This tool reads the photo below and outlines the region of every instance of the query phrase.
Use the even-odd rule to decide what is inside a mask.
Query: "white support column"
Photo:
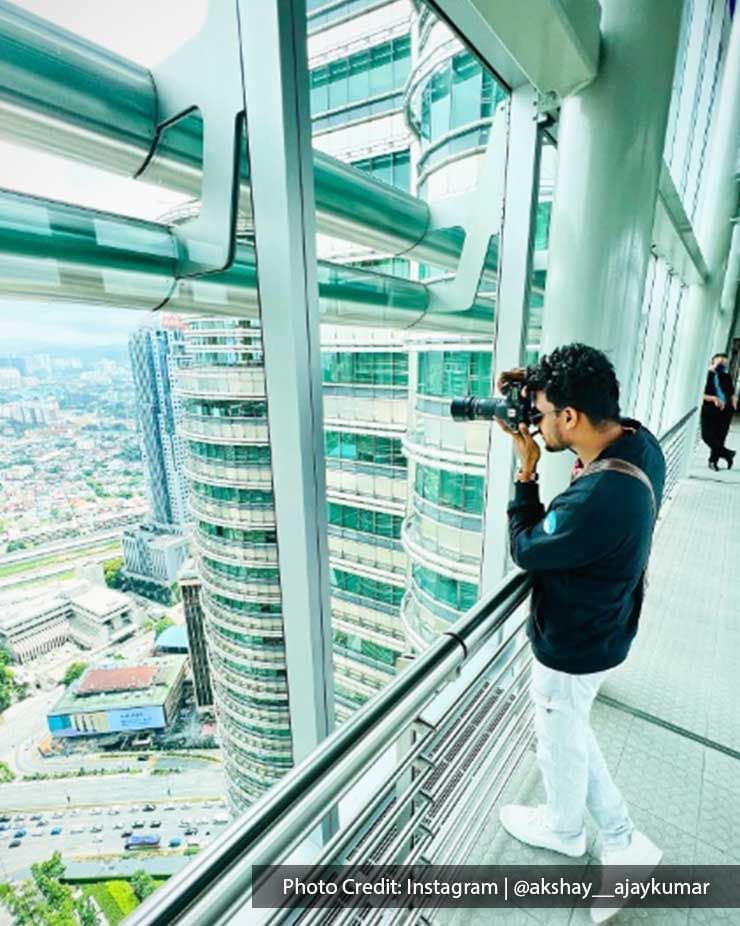
[[[735,172],[740,126],[740,14],[735,12],[709,144],[705,174],[699,202],[697,235],[710,275],[705,286],[691,286],[682,315],[676,352],[678,357],[673,379],[673,399],[669,420],[674,421],[699,403],[704,379],[711,355],[725,348],[733,313],[720,311],[726,264],[732,239],[732,219],[737,204]]]
[[[306,51],[306,0],[239,0],[243,70],[266,381],[289,701],[294,762],[298,764],[334,728],[331,631],[318,295],[316,272],[314,192]]]
[[[543,320],[543,351],[574,341],[584,341],[607,352],[614,363],[622,388],[622,408],[630,410],[640,317],[662,159],[682,7],[680,0],[604,0],[602,7],[602,51],[600,69],[595,81],[580,93],[565,100],[560,115],[558,169],[550,230],[548,272]],[[542,470],[545,496],[562,489],[570,458],[556,464],[550,457]]]
[[[523,357],[526,313],[529,301],[532,266],[532,251],[537,203],[540,145],[538,136],[536,91],[526,84],[513,92],[511,97],[504,195],[504,218],[501,237],[501,265],[499,276],[494,344],[493,383],[503,370],[519,365]],[[508,535],[506,510],[511,495],[514,461],[511,440],[496,426],[492,426],[488,449],[486,501],[483,528],[483,553],[481,565],[480,591],[483,597],[492,590],[504,575],[507,561]]]

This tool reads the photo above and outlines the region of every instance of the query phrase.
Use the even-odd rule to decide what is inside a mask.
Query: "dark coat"
[[[553,669],[578,675],[606,670],[624,661],[637,629],[644,591],[644,572],[650,551],[654,519],[650,493],[638,479],[618,472],[607,471],[574,479],[565,491],[553,499],[546,514],[536,482],[516,483],[515,496],[508,509],[512,559],[520,566],[533,574],[534,583],[527,631],[537,660]],[[657,439],[637,421],[622,419],[622,424],[631,429],[602,452],[598,459],[619,458],[639,466],[650,479],[659,507],[665,480],[665,460]]]

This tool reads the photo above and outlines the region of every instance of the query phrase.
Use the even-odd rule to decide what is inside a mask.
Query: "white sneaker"
[[[584,829],[579,836],[571,839],[563,839],[548,826],[545,815],[545,807],[541,805],[536,807],[511,804],[501,808],[500,813],[501,823],[508,833],[520,841],[536,847],[545,848],[573,857],[578,857],[583,855],[586,849],[586,836]]]
[[[634,866],[643,866],[645,870],[644,875],[648,876],[661,860],[663,853],[646,835],[634,829],[629,846],[623,849],[602,850],[601,864],[605,866],[615,866],[621,868],[630,868]],[[598,924],[604,923],[620,911],[621,906],[611,907],[591,906],[591,919],[593,923]]]

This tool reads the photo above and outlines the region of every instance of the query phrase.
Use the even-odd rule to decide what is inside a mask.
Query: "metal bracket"
[[[430,224],[428,233],[460,226],[466,233],[455,278],[429,284],[429,312],[464,312],[469,310],[475,303],[492,236],[500,231],[503,215],[509,108],[509,101],[503,101],[496,109],[475,190],[452,197],[430,206]]]
[[[239,174],[244,134],[244,109],[237,4],[226,0],[210,0],[205,21],[201,30],[173,54],[153,70],[157,101],[157,132],[150,156],[139,175],[144,172],[167,128],[198,109],[203,122],[203,168],[200,212],[197,217],[174,227],[172,231],[180,244],[176,276],[181,277],[224,271],[233,263],[236,244],[235,236],[239,188]]]
[[[537,114],[539,122],[551,124],[554,122],[554,118],[561,106],[561,100],[557,94],[551,91],[537,93]]]

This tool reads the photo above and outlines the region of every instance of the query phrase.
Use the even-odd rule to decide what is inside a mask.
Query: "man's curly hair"
[[[572,343],[558,348],[543,356],[536,365],[526,367],[526,381],[530,392],[544,391],[548,400],[558,409],[570,406],[585,414],[593,425],[598,427],[619,419],[619,384],[612,364],[603,352],[581,343]]]

